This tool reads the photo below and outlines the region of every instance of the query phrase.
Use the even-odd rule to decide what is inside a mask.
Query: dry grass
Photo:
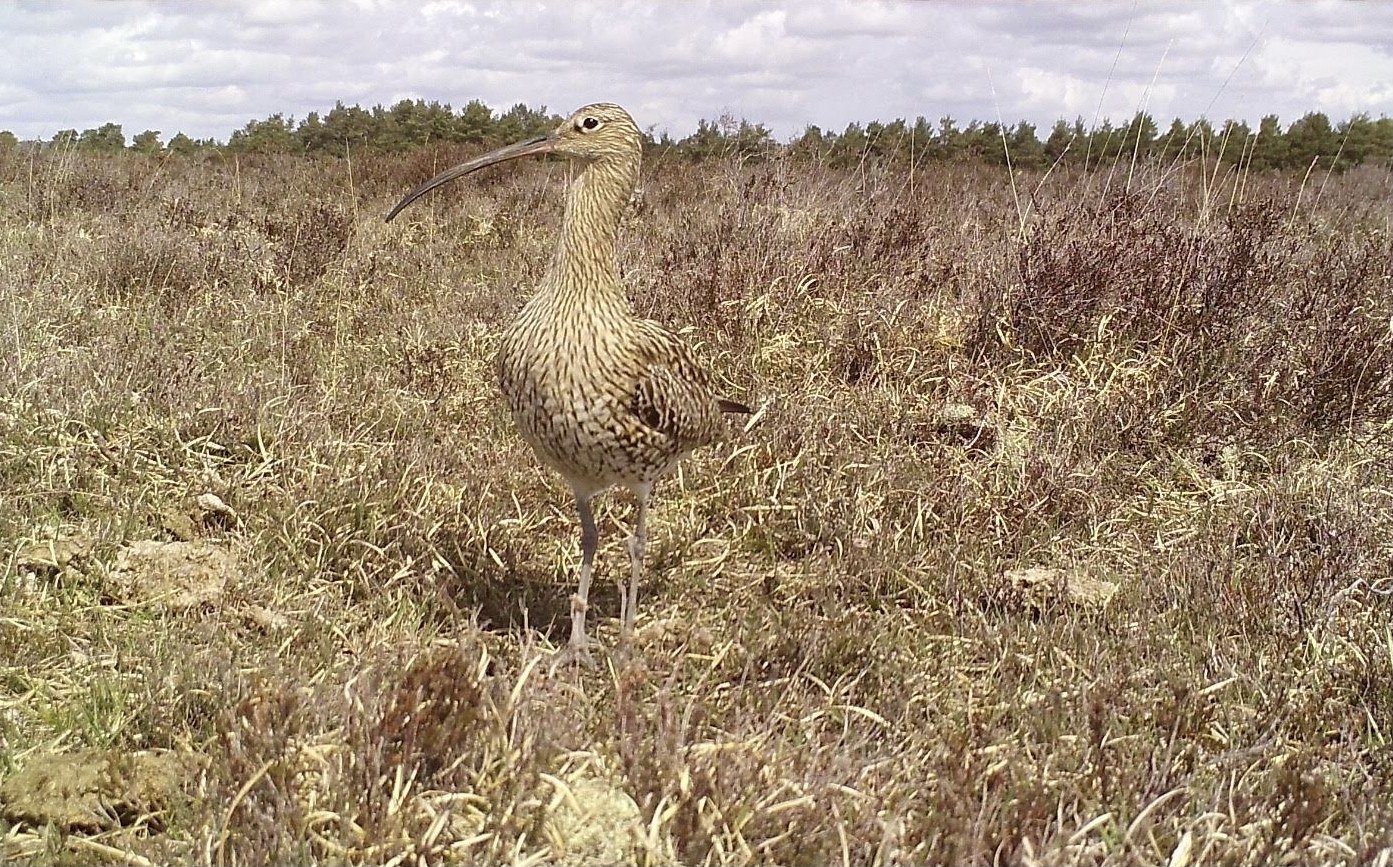
[[[660,489],[634,665],[553,676],[538,661],[564,632],[577,532],[568,497],[513,436],[491,383],[491,345],[544,268],[559,217],[560,164],[536,164],[457,185],[390,227],[379,219],[392,200],[451,156],[429,152],[346,164],[284,158],[194,163],[60,156],[0,164],[0,564],[0,763],[4,858],[11,863],[261,863],[1108,864],[1393,864],[1393,296],[1387,171],[1356,170],[1297,202],[1299,179],[1244,177],[1241,197],[1201,171],[1158,174],[1119,194],[1099,176],[1051,175],[1021,219],[1005,177],[984,168],[935,166],[913,178],[774,163],[653,166],[621,245],[636,308],[692,335],[733,392],[768,404],[757,426]],[[160,797],[114,784],[91,822],[45,820],[15,781],[49,754],[181,757],[182,782]],[[131,545],[146,539],[216,546],[226,575],[175,567],[133,581]],[[629,504],[612,498],[603,509],[598,615],[613,619]],[[1105,604],[1012,579],[1022,567],[1050,567],[1117,587]]]

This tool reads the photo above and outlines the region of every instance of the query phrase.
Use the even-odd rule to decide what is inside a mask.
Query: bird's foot
[[[590,649],[592,642],[586,642],[581,644],[572,643],[554,653],[550,661],[549,670],[553,675],[559,668],[575,666],[589,670],[593,670],[597,666]]]

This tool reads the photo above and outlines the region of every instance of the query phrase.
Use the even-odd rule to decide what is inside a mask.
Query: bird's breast
[[[588,335],[579,329],[534,327],[522,320],[504,333],[496,359],[498,382],[520,434],[546,464],[568,476],[604,483],[647,479],[653,472],[670,465],[668,450],[654,432],[644,427],[628,407],[640,371],[636,357],[626,355],[611,335]]]

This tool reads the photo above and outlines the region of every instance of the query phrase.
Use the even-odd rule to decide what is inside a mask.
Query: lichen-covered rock
[[[563,785],[554,784],[555,789],[544,829],[554,857],[567,864],[590,865],[636,863],[644,820],[639,807],[629,795],[612,783],[593,777],[580,777],[568,781]]]
[[[91,553],[91,544],[88,539],[77,537],[61,537],[36,541],[22,546],[17,552],[17,565],[20,569],[40,574],[53,574],[77,565]]]
[[[236,556],[224,546],[208,542],[192,541],[165,542],[146,540],[132,543],[121,550],[111,574],[111,592],[125,603],[158,605],[171,611],[218,606],[228,583],[240,572]]]
[[[1004,576],[1011,586],[1022,592],[1034,603],[1042,606],[1051,602],[1061,602],[1079,605],[1102,606],[1107,604],[1117,592],[1118,587],[1116,583],[1095,577],[1080,570],[1043,567],[1027,567],[1007,571]]]
[[[88,750],[66,753],[37,754],[29,756],[15,772],[0,782],[0,815],[12,822],[22,822],[40,826],[52,824],[68,830],[107,830],[166,807],[195,765],[191,757],[169,752],[120,753]]]

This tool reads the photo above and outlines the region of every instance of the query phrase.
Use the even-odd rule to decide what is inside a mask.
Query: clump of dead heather
[[[16,781],[58,754],[85,780],[158,759],[188,770],[168,790],[133,803],[130,780],[111,779],[45,814],[6,801],[6,856],[40,862],[136,856],[156,863],[626,861],[649,863],[1377,863],[1390,857],[1393,510],[1389,235],[1386,173],[1365,170],[1302,189],[1300,179],[1160,169],[1132,180],[1058,172],[1043,180],[968,166],[840,170],[794,162],[650,162],[620,244],[635,307],[687,333],[733,391],[764,407],[755,428],[694,460],[660,493],[635,659],[610,671],[549,673],[543,652],[564,633],[577,538],[564,490],[534,464],[497,405],[489,362],[494,340],[544,270],[560,217],[561,163],[527,164],[442,192],[399,226],[379,222],[399,193],[469,152],[466,148],[339,161],[259,157],[156,162],[58,153],[0,163],[0,272],[9,334],[0,391],[0,520],[7,615],[0,623],[0,773]],[[212,590],[193,594],[132,570],[161,543],[228,566]],[[595,614],[613,618],[629,506],[617,497],[604,509]]]

